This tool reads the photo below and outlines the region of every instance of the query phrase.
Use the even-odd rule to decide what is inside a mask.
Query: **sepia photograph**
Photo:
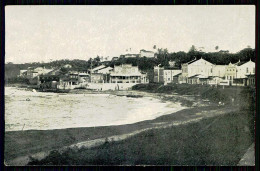
[[[4,114],[4,166],[154,166],[255,166],[255,124],[256,102],[255,70],[256,66],[255,39],[256,9],[254,5],[129,5],[63,5],[6,5],[5,10]]]

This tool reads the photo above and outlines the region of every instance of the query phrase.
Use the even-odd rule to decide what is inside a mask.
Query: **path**
[[[82,141],[77,143],[75,143],[61,148],[55,149],[61,152],[69,148],[72,148],[77,149],[83,147],[89,148],[103,144],[106,141],[120,141],[140,133],[153,129],[157,129],[170,127],[197,122],[204,118],[213,117],[218,115],[222,115],[228,113],[236,111],[236,109],[232,108],[219,108],[221,109],[205,110],[195,110],[191,109],[184,112],[177,112],[176,115],[174,114],[165,117],[177,116],[177,113],[180,113],[180,116],[171,120],[167,120],[162,117],[162,120],[160,117],[145,124],[150,125],[144,128],[130,131],[124,134],[122,134],[99,138],[86,141]],[[8,160],[8,165],[15,165],[17,166],[22,165],[26,165],[29,161],[29,155],[21,156],[9,161]],[[41,152],[35,153],[30,155],[34,158],[39,159],[39,160],[45,157],[49,154],[51,150],[47,150]]]

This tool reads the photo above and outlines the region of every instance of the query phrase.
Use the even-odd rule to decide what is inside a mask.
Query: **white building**
[[[119,66],[115,66],[113,71],[110,72],[110,82],[113,83],[142,83],[142,79],[143,81],[144,82],[148,82],[146,74],[142,74],[139,70],[137,66],[133,66],[130,64],[123,64]]]
[[[219,78],[225,77],[226,65],[214,65],[213,68],[213,76],[214,76],[221,77]]]
[[[106,68],[106,66],[105,65],[102,65],[98,66],[94,68],[91,70],[89,71],[92,73],[98,73],[98,71],[104,68]]]
[[[213,72],[214,64],[211,63],[201,58],[202,59],[196,60],[196,59],[184,64],[182,64],[182,68],[181,83],[188,83],[188,78],[196,75],[200,75],[206,78],[206,77],[213,76]]]
[[[140,51],[140,57],[154,58],[155,56],[155,52],[151,51],[148,51],[143,49],[141,50]]]
[[[111,67],[104,67],[106,68],[99,69],[97,72],[97,73],[108,74],[112,71],[113,71],[113,68]]]
[[[173,82],[177,83],[177,80],[175,80],[175,76],[181,73],[183,71],[181,70],[171,70],[170,69],[162,71],[164,72],[164,77],[163,75],[164,81],[164,83],[169,83]]]
[[[246,78],[248,74],[249,75],[255,74],[255,63],[250,60],[251,61],[249,61],[245,63],[238,63],[237,68],[237,74],[236,78]]]
[[[39,67],[35,68],[29,67],[27,71],[27,78],[30,79],[34,78],[40,75],[44,75],[54,70],[52,69],[47,69],[44,67]]]

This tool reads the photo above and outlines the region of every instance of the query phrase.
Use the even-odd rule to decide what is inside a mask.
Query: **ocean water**
[[[58,129],[78,127],[108,126],[111,125],[119,125],[135,123],[141,121],[154,119],[159,116],[172,113],[183,109],[179,103],[162,102],[158,99],[150,97],[136,98],[131,98],[123,96],[118,96],[107,94],[66,94],[48,93],[27,91],[22,89],[18,89],[14,87],[5,87],[5,131],[32,130],[39,130]]]

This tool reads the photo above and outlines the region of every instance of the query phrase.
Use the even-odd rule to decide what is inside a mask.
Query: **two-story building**
[[[211,76],[213,76],[213,72],[214,64],[211,63],[201,58],[202,59],[195,59],[191,61],[181,65],[182,69],[182,73],[180,77],[180,83],[186,83],[190,82],[188,81],[189,77],[190,79],[194,77],[192,76],[200,75],[201,78],[205,79]]]
[[[249,81],[248,82],[249,75],[251,80],[253,78],[252,75],[255,75],[255,63],[251,61],[251,58],[250,61],[244,62],[240,62],[239,60],[239,62],[235,64],[236,68],[236,75],[233,79],[232,85],[243,86],[244,86],[248,85]],[[252,83],[250,80],[250,84],[252,85]]]
[[[167,83],[165,84],[173,82],[174,83],[178,83],[178,78],[176,77],[180,75],[179,74],[183,71],[179,69],[166,69],[162,72],[164,72],[163,76],[164,80],[164,83]]]
[[[113,72],[112,70],[110,73],[110,82],[113,83],[141,83],[142,74],[139,70],[137,66],[133,66],[130,64],[123,64],[119,66],[114,66]]]

